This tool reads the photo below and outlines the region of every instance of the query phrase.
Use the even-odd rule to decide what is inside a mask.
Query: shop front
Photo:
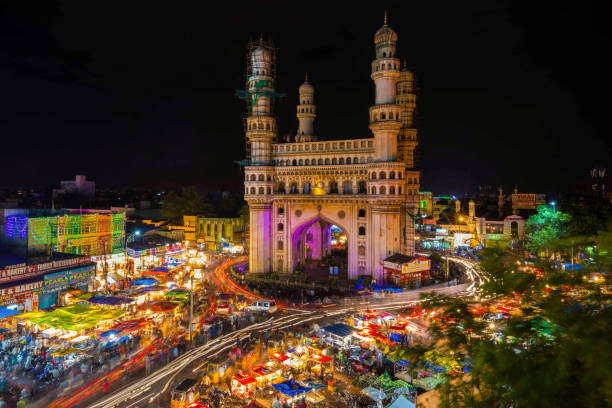
[[[43,277],[36,277],[16,282],[0,285],[0,305],[19,312],[38,310],[39,294],[43,291],[44,285]]]
[[[85,292],[91,291],[93,287],[93,283],[96,271],[96,265],[92,263],[89,265],[73,269],[66,270],[45,275],[43,279],[43,289],[38,298],[38,309],[45,309],[58,304],[58,295],[60,292],[70,288],[81,290]]]

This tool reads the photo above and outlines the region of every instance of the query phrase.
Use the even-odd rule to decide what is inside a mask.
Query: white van
[[[261,301],[256,301],[247,307],[248,310],[257,311],[267,311],[270,313],[276,312],[277,311],[277,307],[275,301],[263,300],[259,300]]]

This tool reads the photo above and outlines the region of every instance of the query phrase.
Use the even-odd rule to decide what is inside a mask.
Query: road
[[[160,396],[170,391],[177,384],[178,380],[193,375],[194,367],[205,360],[210,360],[227,351],[236,344],[236,338],[247,339],[250,334],[257,334],[263,331],[281,330],[298,325],[336,318],[364,309],[390,310],[402,308],[419,301],[420,293],[433,291],[448,296],[478,296],[478,288],[484,281],[475,264],[461,258],[449,257],[449,259],[464,266],[470,282],[454,286],[443,284],[392,294],[352,297],[344,299],[342,303],[329,308],[316,308],[286,307],[287,315],[280,317],[271,317],[267,320],[221,336],[201,346],[189,351],[151,374],[139,379],[108,395],[98,392],[79,402],[57,405],[58,408],[76,407],[105,408],[117,407],[128,408],[156,407]],[[224,262],[213,271],[213,278],[219,291],[240,294],[252,299],[261,298],[236,285],[228,276],[228,269],[230,265],[243,260],[240,258]]]

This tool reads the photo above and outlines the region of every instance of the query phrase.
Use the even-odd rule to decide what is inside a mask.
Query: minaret
[[[310,83],[308,83],[308,76],[306,74],[304,83],[299,88],[299,103],[297,106],[297,116],[299,123],[299,128],[296,137],[296,142],[307,142],[314,141],[317,139],[314,135],[314,120],[316,116],[316,107],[314,104],[314,89]]]
[[[401,108],[396,102],[396,85],[400,75],[400,63],[396,56],[396,45],[398,37],[394,30],[387,23],[387,15],[385,11],[384,25],[376,32],[374,37],[376,58],[372,63],[372,72],[371,77],[375,83],[375,105],[370,108],[370,128],[375,138],[375,161],[395,161],[397,157],[397,141],[399,130],[401,126],[400,115]]]
[[[385,11],[384,25],[375,34],[374,38],[376,59],[371,64],[372,73],[371,77],[375,84],[375,105],[369,108],[370,129],[374,136],[374,159],[368,166],[368,202],[371,207],[371,220],[370,227],[372,277],[378,282],[383,282],[385,278],[383,267],[383,260],[396,253],[412,253],[409,247],[412,234],[406,212],[403,209],[406,202],[406,176],[404,163],[398,161],[397,152],[397,140],[401,125],[400,116],[401,108],[396,102],[396,88],[400,73],[400,63],[396,56],[397,33],[387,24],[387,16]]]
[[[401,108],[401,126],[398,141],[398,156],[399,160],[406,164],[408,169],[413,169],[416,165],[414,157],[414,150],[418,144],[417,137],[417,131],[414,118],[416,105],[416,96],[414,88],[414,75],[407,67],[405,59],[397,85],[397,102]]]
[[[250,146],[250,156],[245,171],[245,199],[249,206],[250,214],[249,271],[255,273],[270,272],[272,265],[272,210],[274,179],[274,167],[272,155],[273,144],[277,135],[276,119],[273,113],[273,103],[272,99],[275,95],[275,57],[273,44],[265,42],[260,36],[259,42],[249,43],[247,59],[247,91],[248,115],[246,119],[246,131],[248,147]]]

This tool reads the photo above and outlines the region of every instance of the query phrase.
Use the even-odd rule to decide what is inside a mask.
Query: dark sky
[[[296,127],[295,108],[297,91],[306,70],[314,86],[318,115],[314,127],[322,139],[369,137],[367,108],[373,103],[373,83],[369,77],[374,33],[382,24],[384,6],[389,9],[389,24],[398,32],[400,53],[416,71],[419,88],[418,102],[423,188],[439,193],[473,191],[480,184],[519,186],[522,192],[564,191],[571,185],[586,178],[589,167],[609,165],[610,39],[606,12],[587,2],[494,2],[489,0],[462,2],[403,1],[377,2],[315,2],[303,1],[227,2],[213,8],[203,1],[198,8],[176,2],[17,2],[0,8],[0,186],[53,186],[79,172],[96,181],[99,187],[170,187],[193,183],[209,188],[239,188],[242,180],[240,169],[233,161],[243,158],[242,116],[246,106],[234,96],[235,89],[244,88],[245,43],[262,32],[279,47],[277,89],[288,94],[279,108],[281,135]]]

